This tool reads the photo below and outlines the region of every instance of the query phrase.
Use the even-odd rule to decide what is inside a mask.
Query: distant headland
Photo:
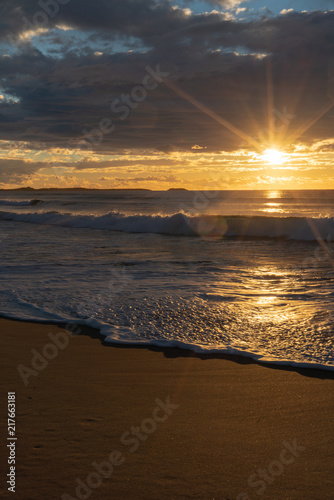
[[[64,188],[39,188],[25,187],[21,187],[23,188],[0,189],[0,191],[21,191],[25,192],[52,191],[56,192],[59,191],[152,191],[151,189],[143,188],[106,188],[108,189],[102,188],[86,188],[82,187]]]
[[[145,191],[150,192],[155,190],[144,188],[87,188],[83,187],[61,188],[35,188],[28,186],[27,187],[15,188],[5,189],[1,188],[0,191],[14,191],[29,192],[48,191],[52,192],[63,191]],[[188,189],[179,187],[181,188],[170,188],[165,191],[188,191]]]

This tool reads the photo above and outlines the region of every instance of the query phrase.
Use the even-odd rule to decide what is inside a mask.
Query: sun
[[[278,165],[284,164],[288,159],[288,155],[276,149],[266,149],[260,158],[265,161],[271,164]]]

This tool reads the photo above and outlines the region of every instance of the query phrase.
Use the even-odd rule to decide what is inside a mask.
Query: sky
[[[162,190],[173,188],[205,189],[334,189],[334,1],[280,0],[100,0],[0,0],[0,188],[34,187],[139,188]]]

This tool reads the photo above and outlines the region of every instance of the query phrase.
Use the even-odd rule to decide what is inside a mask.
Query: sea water
[[[206,192],[178,191],[157,192],[141,190],[82,191],[78,190],[46,190],[42,191],[4,191],[0,192],[1,268],[0,297],[0,314],[6,317],[35,321],[66,322],[91,325],[99,329],[108,342],[180,347],[200,353],[223,353],[247,356],[260,361],[334,370],[333,340],[334,297],[334,191],[210,191]]]

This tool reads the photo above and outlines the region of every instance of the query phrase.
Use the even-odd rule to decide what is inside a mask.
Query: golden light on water
[[[276,165],[280,165],[285,163],[288,161],[289,157],[287,154],[277,149],[266,149],[262,155],[259,157],[263,160],[271,164]]]
[[[278,199],[282,197],[282,192],[280,191],[275,191],[271,190],[266,193],[266,197],[269,199]]]
[[[282,196],[282,192],[280,191],[269,191],[266,193],[266,197],[269,201],[264,205],[263,212],[272,213],[284,213],[285,210],[279,200]]]

